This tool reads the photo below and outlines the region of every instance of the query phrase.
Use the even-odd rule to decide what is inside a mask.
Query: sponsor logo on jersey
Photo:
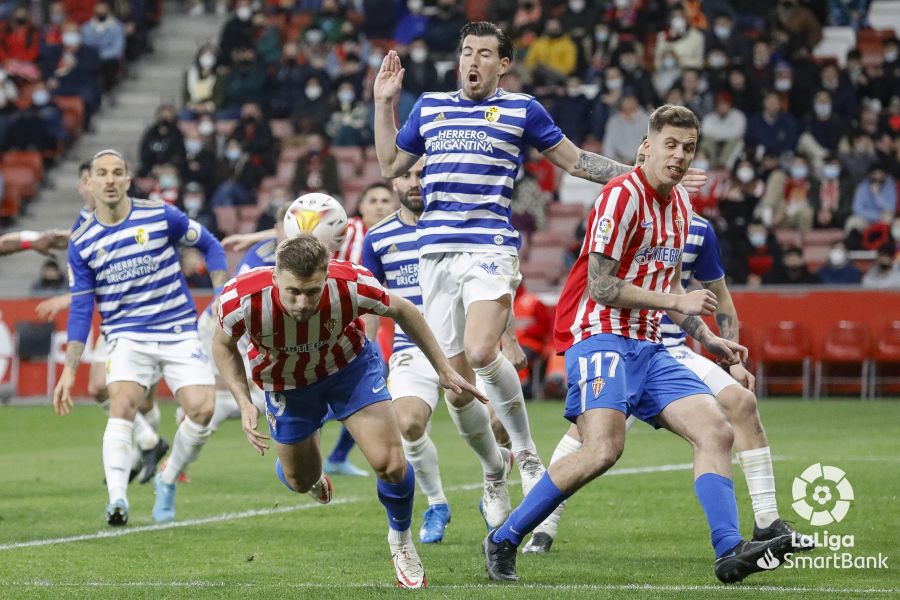
[[[454,129],[446,128],[440,130],[435,137],[427,141],[428,152],[475,152],[493,154],[493,145],[485,131],[472,129]]]
[[[595,234],[595,241],[600,241],[606,244],[610,243],[614,226],[614,222],[612,218],[607,216],[600,217]]]
[[[682,250],[678,248],[664,247],[648,247],[642,249],[636,253],[634,259],[637,264],[642,265],[652,261],[662,262],[669,266],[675,267],[680,263]]]
[[[324,325],[324,326],[329,332],[333,332],[334,329],[337,325],[337,320],[333,318],[328,320],[327,320]]]

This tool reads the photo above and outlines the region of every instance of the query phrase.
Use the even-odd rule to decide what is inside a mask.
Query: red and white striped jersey
[[[239,275],[227,283],[221,295],[218,311],[219,322],[226,334],[238,339],[246,333],[250,339],[248,357],[252,370],[252,378],[260,388],[270,391],[280,391],[304,387],[323,379],[347,366],[363,349],[365,342],[365,330],[360,316],[366,314],[383,315],[389,308],[389,293],[366,268],[344,261],[331,260],[329,264],[327,278],[317,313],[305,321],[297,321],[286,312],[279,299],[279,292],[273,281],[274,267],[259,267]]]
[[[643,289],[659,292],[669,292],[674,274],[681,261],[692,210],[687,192],[680,185],[674,188],[667,199],[660,199],[647,182],[639,168],[609,182],[602,191],[588,217],[586,236],[579,256],[571,270],[558,302],[554,332],[555,349],[561,353],[576,343],[592,335],[608,333],[655,342],[661,341],[660,322],[662,311],[650,310],[624,309],[595,302],[587,293],[589,253],[600,253],[620,262],[616,277]]]
[[[345,260],[357,264],[362,263],[362,252],[363,242],[367,229],[361,217],[353,217],[348,220],[346,236],[339,249],[332,257],[339,260]]]

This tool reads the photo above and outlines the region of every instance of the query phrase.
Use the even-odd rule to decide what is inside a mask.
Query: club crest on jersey
[[[497,106],[493,106],[488,109],[485,112],[484,118],[489,122],[493,123],[499,120],[500,114],[500,110]]]
[[[315,229],[324,213],[323,212],[308,210],[301,210],[293,212],[293,215],[297,222],[299,229],[302,231],[310,233]]]
[[[334,329],[337,325],[337,320],[333,318],[332,319],[328,319],[324,324],[324,326],[329,332],[333,332]]]
[[[141,245],[146,244],[149,240],[149,236],[144,228],[139,227],[136,232],[134,238],[137,243]]]
[[[598,397],[605,386],[605,381],[601,378],[596,378],[592,383],[592,389],[595,397]]]
[[[664,247],[649,247],[643,248],[636,253],[634,257],[635,263],[642,265],[652,261],[662,262],[671,267],[677,266],[680,262],[681,258],[682,250],[678,248]]]
[[[613,218],[606,216],[600,218],[597,226],[595,236],[595,241],[599,241],[605,244],[610,243],[614,226]]]
[[[684,226],[684,220],[679,217],[674,220],[675,225],[679,232],[683,234]]]

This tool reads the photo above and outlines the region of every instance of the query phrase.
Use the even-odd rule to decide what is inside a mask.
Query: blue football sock
[[[275,471],[277,476],[286,488],[293,492],[297,491],[287,482],[282,466],[280,459],[276,459],[275,466]]]
[[[492,537],[493,541],[498,543],[505,540],[509,541],[518,546],[521,542],[523,537],[543,521],[560,504],[568,497],[559,490],[550,477],[549,472],[545,472],[519,506],[512,512],[508,518],[494,533]]]
[[[718,559],[742,541],[738,526],[738,513],[732,480],[715,473],[704,473],[695,480],[695,492],[706,514],[711,533],[711,540]]]
[[[413,505],[415,485],[415,477],[413,467],[407,462],[406,474],[401,482],[395,484],[377,479],[377,490],[379,499],[387,511],[389,528],[401,532],[410,529],[413,512]]]
[[[355,440],[347,429],[348,428],[342,426],[339,437],[333,449],[328,457],[329,461],[337,463],[344,462],[355,444]]]

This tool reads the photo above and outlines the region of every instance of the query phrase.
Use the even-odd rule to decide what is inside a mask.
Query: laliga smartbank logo
[[[851,534],[833,534],[826,529],[808,534],[791,533],[791,546],[795,551],[804,551],[802,555],[795,552],[786,553],[782,561],[769,550],[756,562],[762,569],[771,570],[779,566],[790,569],[804,568],[821,569],[888,569],[888,557],[879,552],[877,555],[860,555],[856,553],[856,536]],[[842,522],[846,517],[855,498],[854,491],[844,471],[837,467],[817,463],[810,466],[794,479],[792,489],[794,511],[811,526],[819,527]]]

